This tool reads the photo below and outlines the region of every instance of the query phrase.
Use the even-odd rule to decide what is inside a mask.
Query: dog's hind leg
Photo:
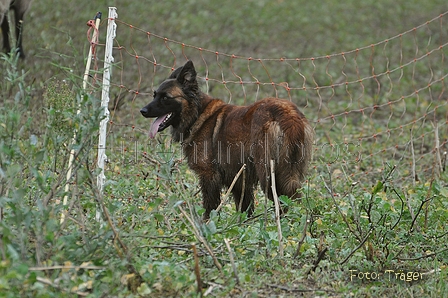
[[[8,19],[8,11],[5,12],[3,16],[2,13],[4,13],[0,11],[0,16],[1,26],[3,38],[3,48],[6,53],[8,53],[11,51],[11,47],[10,43],[9,38],[10,29]]]

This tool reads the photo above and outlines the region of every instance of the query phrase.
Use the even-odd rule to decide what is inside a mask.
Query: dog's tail
[[[302,113],[294,106],[293,110],[290,105],[289,109],[283,110],[283,114],[276,118],[268,124],[266,131],[266,141],[267,147],[266,158],[268,163],[271,158],[275,161],[276,187],[278,195],[286,195],[293,198],[299,197],[297,190],[301,187],[301,183],[305,180],[312,157],[314,134],[313,128],[308,122]]]

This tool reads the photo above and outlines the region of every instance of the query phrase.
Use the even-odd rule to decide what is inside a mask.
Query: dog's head
[[[192,61],[187,61],[185,65],[176,69],[159,87],[154,93],[154,98],[150,103],[140,110],[141,114],[147,118],[152,118],[156,117],[155,121],[152,123],[149,134],[150,138],[154,138],[157,132],[160,132],[170,126],[177,127],[181,120],[181,115],[184,104],[197,104],[199,88],[196,78],[197,73],[196,72]]]

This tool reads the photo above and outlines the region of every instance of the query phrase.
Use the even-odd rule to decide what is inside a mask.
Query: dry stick
[[[181,205],[178,205],[178,207],[181,212],[184,216],[189,222],[197,239],[202,243],[212,258],[216,267],[220,270],[222,270],[222,266],[214,254],[212,250],[206,241],[201,235],[196,226],[193,220],[188,215],[182,207]]]
[[[246,174],[245,167],[242,174],[243,175],[242,180],[243,178],[242,182],[242,186],[240,199],[238,209],[239,212],[242,212],[242,204],[244,199],[245,189],[245,184]]]
[[[415,218],[414,211],[412,208],[409,196],[406,195],[406,192],[403,192],[404,196],[405,194],[406,202],[407,206],[413,223],[415,222]],[[419,233],[420,229],[418,225],[416,225],[416,228]],[[412,226],[411,227],[412,229]]]
[[[197,283],[197,292],[200,293],[201,298],[203,296],[202,289],[202,284],[199,265],[199,260],[197,251],[196,246],[193,242],[191,245],[193,252],[195,264],[195,272]]]
[[[268,212],[267,214],[268,207],[268,203],[269,185],[269,177],[267,174],[269,170],[268,171],[268,166],[266,162],[265,164],[265,172],[267,177],[264,192],[265,196],[264,205],[264,216],[263,227],[261,227],[265,230],[268,219]],[[266,252],[267,254],[267,249]]]
[[[49,285],[55,288],[64,292],[73,293],[79,296],[85,297],[89,295],[90,294],[89,292],[85,292],[69,290],[64,289],[47,278],[38,277],[35,279],[41,283]]]
[[[428,227],[428,220],[429,208],[430,202],[434,196],[430,197],[432,190],[433,183],[435,178],[434,179],[434,174],[431,180],[427,192],[427,197],[426,195],[427,201],[427,202],[425,206],[424,225],[426,231]]]
[[[334,204],[336,207],[343,220],[350,231],[358,240],[359,241],[361,241],[362,234],[358,235],[354,229],[353,231],[353,229],[347,219],[347,218],[342,211],[335,198],[332,189],[330,188],[332,184],[331,175],[329,167],[327,165],[328,173],[329,173],[330,187],[327,184],[323,177],[321,176],[325,188],[326,188],[330,195],[333,200]],[[357,230],[361,230],[360,228]]]
[[[274,165],[274,160],[270,159],[271,173],[271,185],[274,203],[275,205],[275,214],[277,225],[278,233],[279,249],[279,253],[280,257],[283,257],[283,246],[282,239],[283,239],[282,235],[280,219],[280,209],[278,196],[276,190],[275,176]]]
[[[424,206],[425,203],[432,199],[433,198],[428,198],[430,199],[426,199],[422,201],[420,206],[418,210],[417,211],[417,212],[411,223],[409,230],[409,232],[412,232],[413,231],[413,227],[415,223],[417,218],[421,211],[423,206]]]
[[[331,290],[321,289],[301,289],[293,287],[289,287],[281,285],[273,284],[267,284],[268,287],[273,288],[279,289],[283,291],[292,292],[302,293],[313,292],[330,292],[335,293],[335,292]]]
[[[433,257],[445,252],[448,251],[448,248],[445,248],[441,250],[436,252],[423,255],[418,257],[412,258],[400,258],[398,257],[395,259],[400,260],[419,260],[425,258]]]
[[[404,202],[399,193],[397,192],[395,188],[392,189],[394,193],[398,196],[401,202],[401,209],[399,217],[396,222],[390,229],[390,230],[394,230],[394,229],[398,224],[400,221],[402,217],[404,208]]]
[[[354,221],[358,231],[361,236],[362,234],[362,228],[360,222],[360,213],[355,203],[355,200],[353,195],[348,195],[351,194],[353,192],[353,188],[359,183],[357,182],[355,182],[351,184],[351,186],[350,191],[345,194],[344,194],[343,198],[346,196],[348,196],[349,202],[352,209],[353,215],[353,221]]]
[[[433,123],[435,138],[435,153],[438,165],[438,171],[436,171],[437,177],[438,179],[443,168],[442,163],[442,161],[440,153],[440,145],[438,129],[438,122],[435,122],[435,126]]]
[[[221,201],[220,205],[216,208],[216,212],[219,212],[220,210],[227,201],[228,198],[236,182],[242,173],[246,168],[246,164],[243,164],[242,166],[234,178],[231,184],[226,193]]]
[[[121,249],[124,253],[124,257],[127,259],[128,263],[127,267],[130,272],[131,273],[135,274],[134,282],[140,285],[143,279],[132,263],[131,260],[131,256],[127,247],[122,240],[113,223],[107,208],[106,207],[103,200],[103,196],[96,184],[94,183],[93,178],[91,171],[88,171],[89,174],[90,184],[92,188],[95,193],[95,197],[97,204],[101,207],[104,218],[105,217],[108,224],[112,231],[114,236],[114,240],[116,239],[121,247]],[[123,258],[120,251],[116,248],[117,253],[120,258]],[[116,247],[115,242],[113,247]]]
[[[429,199],[431,192],[434,180],[440,178],[440,176],[442,169],[442,162],[440,154],[440,145],[438,129],[438,122],[435,122],[435,124],[433,124],[435,137],[435,153],[436,161],[437,165],[434,165],[434,167],[432,177],[429,188],[428,187],[427,198],[427,203],[425,207],[424,226],[426,230],[428,227],[428,218],[430,201]]]
[[[320,262],[324,257],[326,252],[327,252],[328,248],[326,247],[318,253],[318,256],[313,265],[313,267],[308,270],[307,275],[309,275],[312,271],[314,272],[318,266],[318,265]]]
[[[81,269],[88,270],[102,270],[106,269],[106,267],[90,265],[84,265],[76,266],[70,265],[72,266],[60,265],[54,265],[54,266],[34,267],[29,267],[28,270],[33,271],[38,271],[57,270],[68,270],[72,269],[77,270]]]
[[[412,161],[412,165],[411,169],[412,173],[412,178],[413,186],[415,186],[416,178],[415,161],[414,147],[413,140],[413,129],[411,129],[410,140],[411,151]]]
[[[367,234],[360,244],[339,264],[342,265],[343,265],[360,247],[362,247],[367,240],[370,235],[373,231],[373,225],[372,227]]]
[[[101,208],[102,209],[103,215],[106,219],[107,222],[113,233],[114,237],[119,243],[123,251],[127,257],[130,257],[126,254],[128,253],[128,249],[127,247],[122,240],[113,223],[107,208],[106,207],[103,200],[103,196],[96,184],[95,185],[93,178],[91,169],[87,169],[89,174],[89,179],[90,185],[95,195],[95,198],[98,204]]]
[[[91,62],[93,55],[93,49],[94,43],[97,43],[98,39],[98,30],[101,20],[98,16],[95,21],[95,29],[93,33],[86,65],[85,72],[83,78],[83,90],[87,89],[87,83],[89,75]],[[73,148],[70,150],[70,154],[68,164],[68,170],[66,176],[65,194],[63,198],[63,204],[64,206],[68,204],[68,197],[67,192],[68,194],[70,184],[68,183],[72,177],[73,165],[75,158],[75,151]],[[75,130],[71,143],[74,145],[76,141],[77,133]],[[63,223],[65,219],[65,214],[63,211],[60,216],[60,223]],[[78,104],[77,111],[77,115],[81,113],[81,108]]]
[[[295,258],[299,255],[301,247],[302,246],[304,242],[306,237],[306,233],[309,223],[310,223],[308,211],[307,212],[306,219],[302,235],[302,237],[299,242],[295,253],[293,257],[294,258]]]
[[[237,285],[240,285],[240,283],[237,272],[234,260],[233,253],[230,246],[229,240],[226,238],[224,238],[224,241],[229,252],[229,256],[233,270],[233,271]]]
[[[102,199],[102,195],[98,190],[95,186],[96,198],[97,201],[101,207],[103,214],[107,221],[114,235],[114,239],[116,239],[119,243],[123,251],[127,256],[128,251],[127,247],[121,239],[121,238],[114,225],[113,224],[112,220],[108,211]]]

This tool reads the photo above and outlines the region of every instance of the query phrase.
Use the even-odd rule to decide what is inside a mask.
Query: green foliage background
[[[202,211],[195,177],[180,159],[179,149],[164,138],[159,144],[141,145],[138,155],[129,152],[127,130],[113,132],[114,144],[123,144],[122,149],[110,151],[104,197],[96,189],[95,151],[99,121],[102,117],[97,92],[85,92],[80,88],[88,45],[85,22],[101,11],[106,15],[108,6],[118,6],[119,18],[172,39],[218,51],[256,57],[309,57],[325,55],[363,46],[394,36],[448,10],[447,1],[327,1],[316,3],[309,1],[185,1],[179,4],[162,1],[81,1],[73,2],[41,0],[35,2],[26,16],[24,42],[27,59],[19,62],[15,57],[2,55],[0,95],[0,297],[69,297],[73,296],[106,297],[198,297],[192,243],[196,247],[204,293],[219,297],[318,296],[355,297],[408,296],[444,297],[448,295],[448,230],[448,196],[446,171],[438,177],[404,185],[394,183],[394,165],[380,173],[371,184],[359,185],[332,181],[332,171],[323,164],[310,176],[300,203],[281,198],[289,207],[289,213],[280,220],[283,239],[279,244],[278,232],[271,205],[257,191],[257,213],[253,219],[236,213],[229,203],[205,225],[199,219]],[[352,276],[353,272],[418,272],[423,274],[418,280],[403,281],[398,277],[367,280]],[[67,181],[68,161],[72,148],[75,152],[74,175]],[[132,138],[143,144],[147,139],[141,131],[132,131]],[[371,168],[378,168],[382,161],[380,156],[371,159]],[[96,209],[101,211],[102,221],[95,220]],[[356,129],[356,123],[348,123],[346,129]],[[419,109],[417,104],[406,107],[411,111]],[[280,244],[285,248],[283,256],[278,253]],[[343,190],[343,195],[335,196],[335,189]],[[404,79],[401,88],[411,88]],[[60,204],[67,195],[69,205]],[[67,219],[61,223],[61,215],[64,211]],[[139,109],[130,104],[125,109]],[[148,100],[138,99],[137,105]],[[224,244],[228,238],[230,249]]]

